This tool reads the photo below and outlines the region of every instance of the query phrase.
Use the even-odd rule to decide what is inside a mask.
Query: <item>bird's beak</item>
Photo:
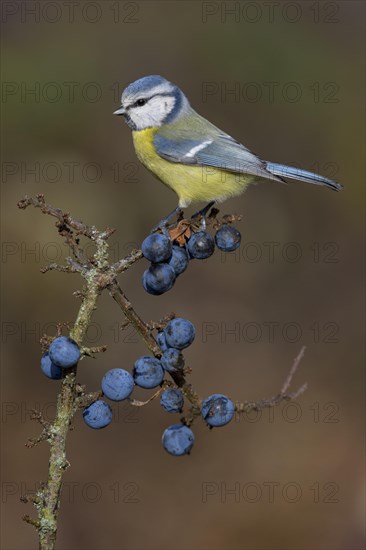
[[[117,110],[112,113],[115,115],[124,115],[126,112],[125,108],[121,106],[117,109]]]

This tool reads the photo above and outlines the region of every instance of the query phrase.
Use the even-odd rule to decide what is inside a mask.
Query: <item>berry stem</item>
[[[161,350],[151,332],[151,328],[144,322],[134,309],[115,279],[113,282],[108,287],[109,293],[121,308],[124,314],[130,323],[141,336],[150,352],[156,357],[160,357],[162,354]],[[180,387],[184,386],[186,382],[183,374],[179,372],[175,373],[170,373],[175,383]]]

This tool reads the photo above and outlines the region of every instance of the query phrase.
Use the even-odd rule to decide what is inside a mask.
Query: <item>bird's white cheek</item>
[[[130,116],[137,129],[140,130],[151,127],[161,126],[167,115],[173,110],[175,103],[175,97],[163,97],[159,96],[150,100],[145,106],[131,110]]]
[[[138,112],[140,113],[134,113],[131,118],[135,125],[138,131],[146,128],[158,126],[161,124],[160,119],[155,113],[148,112],[146,113]]]
[[[171,112],[174,108],[176,101],[175,97],[167,97],[164,101],[164,108],[165,116]]]
[[[166,117],[173,109],[176,101],[174,97],[167,97],[157,96],[156,98],[152,98],[146,106],[148,111],[149,118],[153,121],[155,125],[161,125]]]

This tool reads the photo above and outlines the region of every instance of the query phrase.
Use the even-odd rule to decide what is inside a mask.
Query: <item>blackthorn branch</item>
[[[35,411],[32,418],[41,424],[42,432],[38,437],[27,441],[27,447],[33,447],[45,440],[51,445],[47,481],[42,483],[34,496],[22,496],[22,502],[32,502],[39,516],[35,520],[27,515],[22,518],[35,527],[38,533],[41,550],[50,550],[55,548],[63,475],[70,465],[66,457],[66,439],[74,416],[82,407],[85,422],[92,427],[102,427],[90,413],[92,408],[97,405],[103,408],[107,418],[104,425],[110,423],[111,407],[102,399],[103,391],[87,392],[85,387],[76,382],[78,357],[92,356],[105,351],[105,346],[90,348],[82,346],[100,295],[105,289],[121,309],[126,319],[120,327],[133,326],[144,342],[152,357],[141,358],[135,364],[141,368],[133,374],[142,378],[142,387],[159,387],[149,399],[141,401],[128,397],[131,405],[141,407],[160,397],[160,402],[167,412],[181,412],[185,399],[189,404],[189,408],[181,418],[181,423],[169,427],[163,434],[163,446],[173,454],[188,454],[194,443],[194,435],[190,428],[195,419],[201,415],[209,426],[220,426],[230,421],[234,413],[246,414],[253,410],[259,411],[296,398],[306,390],[306,383],[293,393],[288,392],[293,377],[303,356],[305,348],[300,351],[293,364],[280,392],[272,398],[253,402],[233,402],[225,396],[216,394],[203,400],[185,379],[192,369],[185,367],[181,350],[192,342],[195,334],[193,325],[188,321],[176,318],[174,313],[159,321],[145,322],[135,310],[116,278],[144,256],[141,250],[133,250],[130,254],[114,263],[109,263],[109,251],[108,240],[115,230],[108,228],[101,231],[46,203],[43,194],[32,197],[25,196],[17,205],[22,209],[32,206],[55,218],[58,232],[70,249],[72,257],[66,258],[66,266],[53,263],[41,269],[42,274],[52,270],[68,273],[79,273],[85,281],[84,289],[73,294],[82,300],[74,325],[68,328],[69,336],[61,336],[63,325],[57,327],[57,339],[52,339],[46,335],[40,340],[43,349],[44,373],[54,379],[52,368],[57,368],[61,379],[61,388],[58,396],[56,415],[52,423],[47,423],[39,412]],[[195,236],[190,245],[193,257],[207,257],[212,254],[215,245],[213,239],[205,232],[199,218],[184,219],[180,217],[175,225],[168,227],[169,240],[182,246],[191,236]],[[229,215],[218,218],[218,210],[213,207],[206,217],[204,227],[211,225],[216,231],[216,246],[221,250],[231,251],[238,247],[240,242],[240,233],[229,224],[240,219],[238,215]],[[130,373],[109,371],[106,376],[104,390],[112,400],[118,400],[118,390],[128,396],[132,388],[108,386],[111,380],[121,384],[131,384]],[[95,253],[90,257],[86,256],[80,238],[87,238],[95,244]],[[77,358],[67,363],[58,363],[60,350],[67,351],[62,360],[69,359],[70,348]],[[160,254],[159,245],[171,246],[165,235],[153,240]],[[178,270],[184,270],[178,249],[173,266]],[[158,376],[158,383],[151,382],[151,375]],[[148,362],[151,367],[148,380],[146,368]],[[167,371],[172,380],[162,379]],[[183,257],[185,270],[189,259],[187,255],[187,262]],[[153,336],[154,331],[160,331],[157,338]],[[162,271],[168,263],[161,263]],[[168,257],[165,251],[162,258]]]

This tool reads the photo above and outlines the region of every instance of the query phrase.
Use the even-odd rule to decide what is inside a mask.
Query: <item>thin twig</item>
[[[142,401],[134,399],[129,399],[129,402],[132,406],[141,407],[146,405],[157,398],[160,395],[164,389],[163,387],[162,387],[151,396],[148,400],[144,401]]]
[[[149,327],[141,318],[133,308],[131,303],[127,298],[117,282],[118,281],[113,281],[108,287],[109,293],[121,308],[124,314],[130,323],[137,331],[141,336],[146,346],[153,355],[159,358],[162,354],[161,350],[155,339],[152,335],[151,330]],[[179,371],[175,373],[169,373],[178,387],[183,387],[186,382],[183,373]]]
[[[286,394],[287,391],[291,384],[292,379],[298,368],[302,359],[303,359],[305,353],[306,347],[307,346],[303,346],[300,351],[299,353],[294,360],[293,364],[286,379],[285,380],[282,388],[280,394],[282,395]]]
[[[111,271],[117,274],[121,273],[126,270],[130,268],[133,264],[143,258],[143,256],[142,251],[138,249],[134,249],[129,255],[113,264],[111,267]]]
[[[31,205],[41,210],[45,214],[55,217],[60,224],[68,226],[77,231],[78,234],[82,234],[91,239],[94,240],[98,234],[103,236],[106,240],[113,230],[108,229],[102,233],[98,232],[94,226],[89,226],[71,217],[69,213],[64,213],[59,209],[53,207],[45,202],[45,198],[43,194],[39,194],[34,197],[25,196],[23,199],[18,202],[18,208],[25,209]]]
[[[304,345],[296,357],[284,382],[280,393],[269,399],[265,399],[254,402],[245,401],[244,403],[236,403],[236,411],[240,413],[248,413],[252,411],[260,411],[266,408],[270,408],[278,405],[284,401],[294,400],[307,390],[307,383],[303,384],[297,391],[291,393],[287,393],[292,381],[294,375],[298,369],[305,352],[306,347]]]

